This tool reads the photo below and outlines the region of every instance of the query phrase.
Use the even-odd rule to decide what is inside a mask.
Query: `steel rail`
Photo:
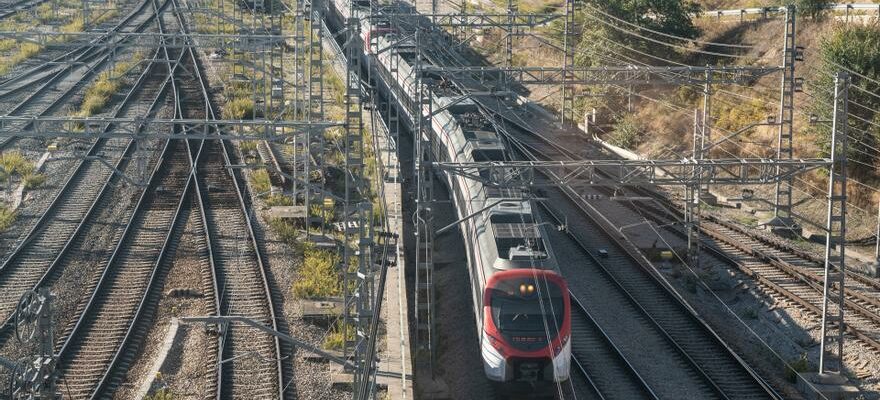
[[[126,16],[118,23],[107,31],[106,35],[84,44],[80,47],[69,51],[48,61],[2,80],[0,80],[0,88],[4,88],[13,83],[15,83],[39,73],[47,70],[58,69],[70,69],[71,66],[82,62],[89,57],[97,55],[107,51],[107,44],[100,42],[107,37],[112,37],[113,33],[118,32],[142,14],[143,10],[151,3],[147,0],[142,0],[139,6]],[[0,97],[4,97],[16,92],[28,88],[31,81],[19,87],[2,93]],[[152,21],[156,14],[152,14],[145,20],[139,23],[135,32],[140,30]],[[160,11],[167,7],[167,2],[161,6]],[[36,82],[46,78],[45,75],[44,77],[36,79]],[[124,39],[117,42],[117,44],[122,43]],[[62,71],[56,71],[57,74]]]
[[[180,157],[169,157],[176,143],[166,140],[159,161],[151,173],[148,186],[141,194],[119,240],[98,281],[88,301],[58,352],[59,363],[65,372],[76,369],[77,364],[68,363],[69,359],[76,357],[84,345],[115,346],[116,350],[106,361],[106,368],[97,376],[86,371],[73,379],[85,377],[86,383],[74,383],[74,390],[89,397],[98,397],[109,387],[107,378],[120,362],[121,350],[131,341],[135,326],[143,313],[148,302],[155,299],[156,283],[175,230],[180,228],[180,215],[185,206],[188,192],[185,183],[180,190],[180,198],[172,199],[174,206],[171,212],[161,206],[157,210],[151,209],[163,194],[156,192],[161,183],[185,175],[189,181],[191,177],[191,168],[178,169],[177,176],[172,171],[161,175],[160,171],[167,171]],[[152,251],[147,244],[142,242],[150,237],[130,241],[131,236],[136,234],[147,235],[158,227],[146,227],[150,224],[156,224],[161,212],[171,215],[166,224],[165,234],[157,237],[160,246],[154,261],[138,267],[137,263],[130,263],[123,269],[124,264],[143,251],[139,247]],[[124,308],[137,298],[110,299],[105,295],[120,287],[131,295],[130,279],[138,280],[138,274],[147,276],[146,281],[133,289],[142,288],[144,293],[130,318],[120,317],[112,307]],[[92,323],[127,323],[123,337],[109,338],[105,336],[95,342],[87,342]],[[160,94],[154,101],[153,108],[158,104],[158,100],[167,89],[175,71],[169,65],[169,74],[161,83]],[[87,318],[91,313],[100,315],[101,311],[114,314],[105,317]],[[86,368],[94,368],[94,363],[103,361],[91,359],[84,362]],[[100,352],[98,356],[102,357],[108,353]],[[115,336],[121,332],[116,328]],[[120,276],[124,271],[129,274]]]
[[[757,244],[758,240],[746,233],[740,233],[738,237],[732,236],[727,228],[717,222],[704,222],[700,227],[701,231],[717,242],[702,239],[704,250],[753,279],[768,289],[794,302],[814,315],[822,316],[821,305],[822,280],[820,276],[784,260],[777,255],[769,254]],[[871,333],[880,330],[880,313],[859,302],[864,302],[876,307],[877,299],[852,290],[845,290],[845,305],[848,309],[846,331],[880,354],[880,338]],[[655,221],[676,222],[661,214],[668,209],[658,210],[650,205],[640,209],[644,212],[648,211],[648,217]],[[669,223],[664,223],[667,230],[680,237],[686,237],[685,232]],[[789,278],[785,283],[778,282],[773,278],[767,276],[768,272],[780,273]],[[858,325],[871,327],[867,331],[849,322],[854,322]],[[668,205],[676,213],[681,212],[673,205]],[[819,298],[807,298],[808,293]],[[752,240],[755,247],[749,245],[748,240]]]
[[[71,96],[75,93],[80,86],[100,72],[99,67],[103,65],[108,61],[110,54],[107,54],[97,61],[83,73],[83,76],[52,101],[38,115],[42,116],[52,112],[60,106]],[[8,116],[19,114],[29,105],[48,92],[51,87],[69,76],[73,73],[73,68],[65,68],[64,70],[58,71],[43,83],[40,87],[33,91],[22,101],[4,115]],[[4,149],[21,136],[13,135],[3,137],[0,143],[0,150]],[[139,31],[145,28],[153,17],[150,17],[145,21],[137,25],[134,29]],[[79,62],[100,55],[100,53],[93,55],[84,55],[79,58]],[[33,124],[24,120],[24,125],[19,129],[23,130],[27,129]],[[23,85],[18,89],[28,88],[30,85]],[[13,90],[3,95],[7,95],[18,90]],[[43,80],[39,79],[34,82],[40,82]],[[167,5],[167,0],[163,6]],[[153,61],[157,61],[154,56]],[[125,25],[122,22],[120,26]]]
[[[577,313],[583,317],[582,321],[572,317],[572,360],[586,377],[590,384],[602,398],[619,398],[624,395],[626,399],[642,398],[659,400],[659,397],[600,325],[573,292],[569,291],[572,307]],[[591,341],[596,340],[602,343],[601,349],[580,350],[586,346],[590,343],[581,343],[585,338],[581,335],[575,335],[575,330],[591,336]],[[601,372],[588,373],[586,365],[591,365],[593,371],[603,368],[610,369],[617,369],[609,376],[604,376],[605,380],[601,380],[597,377]],[[625,393],[631,389],[639,393]],[[585,253],[589,253],[586,248],[581,248]],[[599,386],[605,386],[603,391]],[[632,397],[639,394],[641,397]]]
[[[60,106],[71,96],[75,93],[77,89],[87,81],[100,72],[100,66],[106,63],[111,55],[107,54],[97,61],[89,68],[77,82],[73,84],[57,97],[37,115],[42,116],[52,112]],[[18,114],[22,114],[24,109],[55,86],[55,84],[73,74],[73,68],[68,68],[55,74],[6,114],[6,116],[12,116]],[[0,144],[0,150],[4,149],[22,136],[12,135],[1,138]],[[136,27],[135,30],[142,30],[148,25],[149,19]],[[23,126],[19,129],[26,130],[33,124],[25,121]],[[22,86],[24,89],[28,86]]]
[[[64,201],[68,199],[74,203],[67,207],[76,209],[85,206],[85,211],[81,220],[71,232],[69,237],[58,250],[59,255],[63,254],[66,250],[76,232],[82,229],[82,224],[93,212],[97,203],[105,191],[107,185],[113,178],[114,174],[108,173],[95,198],[91,203],[79,205],[75,202],[83,199],[68,196],[84,185],[96,184],[93,182],[84,182],[82,175],[90,168],[96,169],[105,168],[95,163],[84,159],[77,163],[69,177],[65,180],[62,187],[51,200],[46,212],[41,215],[37,221],[26,234],[24,239],[15,247],[0,267],[0,285],[12,285],[23,286],[14,281],[15,277],[34,272],[39,275],[33,277],[34,282],[29,282],[19,289],[10,291],[8,286],[0,296],[16,297],[23,290],[32,288],[32,284],[43,282],[54,268],[56,258],[46,271],[39,272],[33,271],[18,271],[19,261],[23,254],[37,238],[44,237],[48,240],[58,234],[59,227],[52,229],[46,226],[54,224],[62,224],[68,222],[53,217],[64,210],[58,210]],[[113,115],[121,115],[136,92],[144,83],[147,70],[145,69],[140,75],[137,81],[115,109]],[[94,156],[107,145],[108,140],[95,140],[87,151],[86,156]],[[113,166],[118,169],[133,149],[130,140]],[[9,315],[0,315],[5,322],[4,327],[0,329],[0,344],[5,343],[6,334],[5,327],[10,320]],[[0,310],[14,304],[9,304],[4,300],[0,306]],[[42,248],[37,252],[42,255],[51,249]]]
[[[824,266],[824,258],[815,254],[796,248],[783,239],[769,236],[758,233],[750,232],[731,222],[709,215],[704,218],[728,229],[748,236],[752,239],[768,247],[780,252],[794,256],[803,260],[820,266]],[[880,280],[859,273],[851,270],[845,270],[846,278],[851,279],[878,292],[876,297],[865,298],[858,292],[853,294],[862,301],[868,302],[875,306],[880,307]],[[799,266],[792,266],[801,269]]]
[[[95,182],[84,182],[83,175],[88,168],[99,170],[104,167],[94,162],[83,159],[79,161],[71,174],[57,193],[48,207],[28,233],[23,241],[13,250],[11,254],[0,267],[0,285],[11,285],[16,277],[29,271],[18,271],[25,266],[19,265],[27,262],[22,259],[32,243],[41,238],[48,240],[59,234],[60,227],[51,228],[51,224],[63,224],[68,222],[54,217],[59,213],[65,212],[63,206],[76,209],[82,206],[75,202],[84,200],[75,196],[71,197],[70,193],[80,189],[81,185],[95,184]],[[59,256],[63,255],[76,233],[83,228],[82,223],[91,216],[95,210],[95,206],[105,192],[108,184],[115,175],[110,171],[106,171],[106,177],[101,185],[98,193],[93,201],[85,204],[86,208],[80,223],[72,230],[68,238],[58,250]],[[122,114],[127,107],[137,91],[142,88],[147,76],[148,69],[142,72],[137,81],[128,92],[123,100],[116,108],[115,114]],[[125,148],[113,166],[118,169],[134,148],[133,141],[128,141]],[[96,140],[86,154],[90,156],[96,155],[100,151],[108,144],[108,140]],[[54,266],[54,261],[47,271],[43,271],[42,277],[36,279],[34,283],[43,281]],[[37,253],[42,255],[55,249],[41,247]],[[10,295],[16,296],[20,290],[14,290]],[[65,205],[63,202],[68,200],[73,203]],[[0,307],[9,307],[4,302]],[[8,315],[1,316],[8,321]],[[31,288],[29,283],[26,288],[19,288],[24,289]]]
[[[259,277],[258,282],[259,288],[250,288],[260,293],[236,293],[247,289],[234,286],[248,283],[240,271],[223,259],[231,259],[228,254],[223,254],[222,236],[210,234],[224,222],[209,214],[220,210],[209,207],[210,212],[205,213],[206,234],[209,246],[213,251],[212,267],[215,271],[216,287],[222,289],[226,299],[219,298],[219,314],[240,313],[230,303],[230,297],[240,296],[239,300],[252,301],[264,303],[263,307],[243,307],[250,308],[246,312],[252,316],[263,313],[271,329],[278,330],[278,321],[272,291],[269,285],[266,273],[266,264],[256,238],[254,226],[248,207],[249,203],[244,195],[247,189],[242,187],[238,170],[229,171],[228,180],[216,173],[232,163],[233,153],[226,140],[219,142],[222,162],[218,163],[208,159],[203,166],[213,168],[212,178],[223,179],[218,183],[229,185],[234,192],[237,205],[234,210],[226,209],[226,216],[243,220],[243,224],[250,248],[253,252],[254,266]],[[237,346],[235,328],[231,328],[222,332],[220,351],[221,361],[218,365],[218,398],[230,398],[234,397],[235,383],[224,378],[224,369],[233,368],[235,363],[223,363],[223,355],[234,350],[229,348],[231,343]],[[269,339],[272,343],[272,351],[268,361],[274,364],[275,387],[271,396],[277,398],[284,398],[283,368],[280,342],[276,335]],[[199,58],[191,49],[189,52],[195,65],[194,71],[206,105],[207,119],[211,120],[217,117],[208,91],[209,85],[205,76],[201,73],[204,69]],[[176,10],[175,14],[186,34],[190,25],[181,11],[177,0],[172,0]],[[210,190],[201,190],[201,204],[213,205],[217,200]],[[196,186],[208,185],[205,174],[197,173]],[[228,278],[237,274],[242,278],[242,283]],[[236,228],[224,229],[225,233],[233,232]],[[247,393],[248,396],[257,396],[257,393]],[[242,370],[239,374],[247,376]]]
[[[732,398],[711,375],[730,374],[732,371],[714,371],[710,374],[694,356],[693,352],[686,349],[687,343],[667,329],[643,304],[631,290],[627,289],[611,268],[588,251],[588,256],[605,274],[615,285],[632,303],[655,328],[677,353],[683,357],[695,373],[699,375],[709,389],[720,397],[725,399]],[[723,349],[719,355],[726,353],[736,359],[750,377],[755,376],[751,368],[745,365],[726,343],[722,341],[690,307],[682,303],[677,294],[669,291],[665,284],[660,282],[654,274],[649,271],[645,270],[645,274],[666,294],[671,298],[680,312],[688,317],[692,328],[697,331],[702,330],[708,333],[709,340]],[[583,211],[594,223],[599,226],[599,230],[613,243],[617,242],[605,228],[593,220],[593,216],[587,213],[583,206],[572,201],[574,205]],[[550,210],[546,204],[539,203],[540,207],[544,209],[559,224],[565,223],[562,219]],[[570,237],[577,242],[579,248],[588,248],[581,238],[573,233],[567,232]],[[623,248],[623,252],[632,260],[636,259],[629,249]],[[635,262],[640,268],[644,267],[641,262]],[[707,353],[700,357],[711,357]],[[768,397],[780,398],[772,394]],[[695,331],[689,330],[690,335]]]
[[[208,267],[202,270],[206,296],[210,298],[205,303],[207,315],[219,315],[221,308],[220,301],[221,293],[217,285],[218,280],[213,246],[210,245],[209,228],[207,224],[208,219],[205,210],[202,191],[197,183],[191,187],[195,194],[194,201],[198,215],[197,231],[205,240],[205,251],[207,255]],[[215,373],[210,383],[211,387],[205,392],[214,394],[209,396],[219,400],[222,380],[222,371],[217,366],[222,362],[223,349],[218,341],[209,341],[209,351],[213,350],[207,358],[206,369],[215,369]],[[190,111],[183,108],[183,104],[180,100],[180,93],[186,86],[177,87],[176,81],[172,80],[174,89],[176,109],[176,117],[182,118]],[[188,151],[188,157],[192,165],[197,166],[206,140],[200,138],[197,149],[193,150],[189,141],[187,141]],[[201,84],[197,89],[206,100],[206,94]],[[194,167],[192,173],[194,177],[197,169]],[[180,15],[176,15],[176,20],[181,21]],[[192,49],[188,50],[192,58]],[[183,30],[186,25],[181,25]],[[199,73],[198,68],[193,68]],[[207,116],[201,115],[202,119]]]
[[[782,256],[760,249],[760,242],[773,247],[777,240],[755,235],[745,231],[731,223],[709,215],[710,224],[703,223],[700,227],[701,231],[727,246],[723,249],[716,243],[703,239],[704,250],[737,269],[771,291],[794,302],[814,315],[822,316],[821,306],[814,304],[816,299],[809,299],[790,288],[797,283],[782,285],[767,277],[755,266],[748,266],[748,260],[773,268],[812,290],[814,294],[822,295],[822,279],[819,275],[784,260]],[[851,289],[847,289],[846,307],[861,317],[857,322],[863,326],[869,325],[873,328],[867,331],[847,323],[847,331],[863,343],[880,353],[880,337],[874,337],[870,332],[880,328],[880,313],[868,309],[863,302],[875,307],[880,307],[880,300]],[[653,203],[641,204],[637,207],[631,203],[621,204],[637,213],[648,214],[648,217],[679,237],[686,238],[686,234],[677,225],[683,216],[679,206],[673,203],[664,195],[648,188],[636,186],[626,186],[638,193],[664,204],[662,209]],[[533,136],[537,137],[545,144],[573,159],[580,158],[576,154],[536,132],[531,132]],[[822,261],[809,257],[807,253],[792,248],[788,253],[818,263]],[[858,274],[853,274],[857,281],[873,288],[877,287],[874,281]],[[739,233],[742,237],[732,237],[725,229]],[[783,243],[778,245],[782,252],[791,249]],[[670,219],[670,212],[674,212],[678,219]],[[739,258],[732,258],[731,253],[739,254]],[[742,240],[752,240],[757,243],[747,243]],[[609,188],[605,188],[605,192],[614,192]],[[608,171],[599,172],[611,176]]]
[[[1,5],[7,9],[3,11],[0,11],[0,20],[5,19],[21,11],[25,11],[39,5],[49,0],[19,0],[6,4]]]
[[[621,249],[637,267],[642,270],[659,289],[669,297],[697,329],[704,332],[706,339],[703,344],[708,344],[720,350],[720,354],[725,354],[730,362],[737,366],[769,397],[780,398],[778,394],[706,323],[668,283],[653,270],[638,250],[610,231],[606,221],[601,218],[599,212],[578,199],[578,195],[571,185],[564,185],[557,189],[590,219],[614,245]],[[738,384],[729,384],[718,379],[726,378],[730,371],[707,370],[709,360],[716,359],[705,354],[691,354],[684,347],[688,347],[694,350],[701,346],[694,343],[692,339],[674,335],[661,325],[635,297],[604,264],[588,252],[588,253],[606,273],[635,303],[663,334],[669,342],[694,368],[705,380],[711,389],[722,398],[729,398],[728,392],[740,389]],[[451,54],[449,47],[435,46],[449,54],[444,56],[435,52],[430,55],[444,57],[447,61],[459,66],[463,64],[455,54]],[[486,108],[483,100],[476,98],[476,102]],[[465,83],[455,82],[464,90]],[[434,59],[436,64],[443,65],[440,60]],[[520,128],[532,134],[536,133],[524,128]],[[701,361],[699,363],[694,356],[699,356]],[[544,203],[539,203],[542,207],[546,207]]]
[[[110,172],[96,196],[89,206],[83,217],[71,234],[43,274],[31,288],[34,290],[47,284],[53,277],[67,255],[72,245],[88,227],[92,218],[109,191],[111,184],[118,176]],[[37,231],[53,221],[56,212],[55,208],[58,204],[60,198],[73,188],[71,181],[77,178],[84,169],[83,165],[88,161],[84,160],[80,163],[64,186],[59,192],[47,212],[43,214],[33,228],[29,238],[16,248],[0,269],[0,279],[6,280],[11,278],[4,275],[8,265],[16,261],[28,244],[33,240]],[[4,322],[0,328],[0,347],[4,346],[9,337],[13,315],[3,316]],[[130,141],[121,155],[113,166],[118,171],[123,164],[129,161],[129,156],[134,149],[134,142]],[[129,92],[120,109],[121,110],[133,94],[142,87],[148,70],[144,70],[136,84]],[[94,148],[99,148],[100,143],[96,143]],[[156,106],[155,100],[150,109]],[[39,249],[43,252],[52,249]]]
[[[700,317],[696,313],[664,280],[656,275],[657,273],[646,266],[647,261],[641,262],[637,261],[643,257],[638,250],[631,246],[626,246],[619,237],[610,232],[611,228],[599,223],[600,219],[591,214],[587,209],[592,207],[577,199],[577,195],[569,185],[562,189],[568,198],[595,221],[599,224],[601,229],[620,246],[627,249],[626,253],[639,264],[646,273],[654,278],[657,283],[672,297],[676,299],[688,312],[691,317],[722,346],[727,350],[728,354],[734,358],[748,373],[758,383],[773,397],[780,398],[779,394],[750,366]],[[520,146],[531,149],[524,152],[532,157],[537,153],[543,157],[552,158],[535,146],[519,141]],[[520,129],[532,136],[537,138],[542,142],[556,148],[560,147],[539,133],[520,127]],[[569,150],[565,150],[564,154],[572,154]]]
[[[117,349],[99,382],[94,397],[100,397],[106,392],[112,392],[114,388],[112,387],[114,374],[123,373],[127,366],[119,367],[123,359],[132,357],[131,347],[139,345],[143,338],[135,338],[139,324],[146,323],[151,319],[143,315],[154,313],[159,295],[154,291],[160,289],[156,283],[159,277],[161,266],[171,245],[175,230],[182,228],[182,224],[186,224],[186,219],[181,217],[185,207],[189,209],[185,202],[189,197],[194,175],[190,172],[181,192],[180,198],[161,250],[158,256],[144,296],[133,316],[132,321],[121,343]],[[176,111],[182,112],[182,106],[175,78],[177,68],[181,63],[186,51],[181,51],[178,56],[177,61],[170,70],[167,82],[171,84]],[[190,165],[190,171],[194,171],[198,163],[198,158],[205,140],[199,140],[195,158],[192,157],[192,150],[191,141],[183,140]],[[165,54],[166,59],[171,59],[168,47],[163,46],[162,50]],[[160,32],[165,32],[160,18],[158,18]],[[166,147],[172,142],[166,140]]]
[[[587,385],[593,392],[595,398],[602,400],[606,400],[606,398],[598,388],[595,382],[590,375],[586,368],[577,357],[572,357],[572,361],[573,365],[579,373],[583,376],[587,383]]]

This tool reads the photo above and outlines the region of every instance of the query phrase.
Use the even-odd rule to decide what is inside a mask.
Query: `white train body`
[[[485,373],[493,381],[561,382],[569,378],[571,350],[570,335],[570,303],[566,284],[560,275],[555,257],[545,237],[544,226],[536,219],[526,193],[519,190],[494,188],[459,174],[445,174],[444,179],[454,198],[459,219],[473,214],[459,225],[467,251],[475,318],[479,333]],[[429,129],[432,156],[435,161],[466,162],[508,160],[509,155],[504,143],[490,128],[486,119],[471,99],[462,100],[455,92],[448,96],[436,91],[431,98],[430,110],[443,110],[431,116]],[[413,70],[416,54],[413,42],[385,27],[375,25],[361,31],[361,39],[365,46],[364,59],[373,73],[379,75],[378,84],[400,107],[401,115],[412,124],[413,118],[405,111],[411,109],[415,98],[415,77]],[[333,0],[333,4],[344,21],[348,13],[348,1]]]

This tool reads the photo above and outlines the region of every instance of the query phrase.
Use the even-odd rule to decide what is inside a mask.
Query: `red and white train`
[[[546,238],[544,227],[533,212],[533,204],[522,191],[492,187],[460,175],[446,175],[445,179],[454,197],[459,218],[475,214],[461,223],[460,228],[468,254],[468,267],[471,281],[475,320],[479,332],[484,371],[490,380],[501,382],[561,382],[569,379],[571,352],[571,307],[566,283],[560,274],[555,256]],[[432,97],[432,110],[444,110],[431,117],[430,141],[434,159],[438,161],[467,162],[509,160],[511,155],[504,143],[472,100],[463,98],[448,84],[446,89],[436,89]],[[381,79],[375,79],[381,88],[399,104],[403,113],[412,108],[415,91],[412,71],[416,53],[414,44],[384,24],[376,24],[362,30],[361,39],[365,45],[364,60]],[[348,17],[348,1],[335,0],[331,3],[342,20]],[[365,16],[369,9],[362,9]]]

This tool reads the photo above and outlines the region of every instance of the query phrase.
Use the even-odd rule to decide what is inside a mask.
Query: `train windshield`
[[[510,342],[518,347],[532,347],[528,344],[544,344],[556,337],[563,324],[565,314],[563,293],[560,287],[553,282],[544,280],[540,278],[512,279],[500,282],[491,290],[490,304],[493,320],[500,333]]]

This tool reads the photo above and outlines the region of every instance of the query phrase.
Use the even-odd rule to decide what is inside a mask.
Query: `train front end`
[[[499,382],[563,382],[569,378],[571,351],[570,338],[571,334],[570,303],[567,286],[563,278],[553,271],[527,268],[497,272],[489,279],[484,290],[483,305],[483,328],[481,344],[484,369],[489,379]]]

